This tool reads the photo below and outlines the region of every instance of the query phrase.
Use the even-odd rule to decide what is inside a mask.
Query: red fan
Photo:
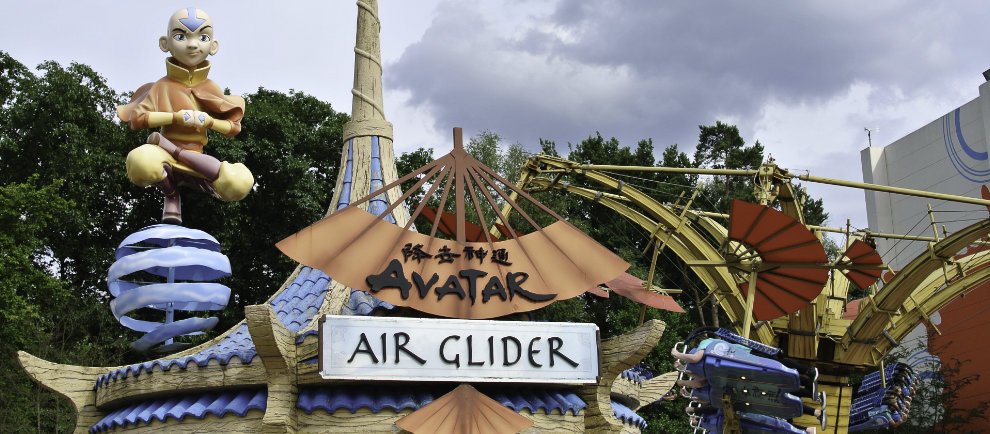
[[[843,255],[848,260],[842,262],[853,266],[862,265],[883,266],[882,259],[875,249],[862,240],[855,240],[848,248]],[[860,269],[841,269],[847,278],[855,284],[858,288],[864,289],[874,284],[881,276],[884,271],[880,268],[864,268]]]
[[[728,256],[738,260],[737,268],[754,273],[750,278],[751,283],[755,278],[756,286],[752,315],[756,320],[767,320],[777,318],[797,311],[820,294],[828,278],[827,257],[824,248],[818,238],[799,221],[775,209],[736,199],[731,204],[728,239],[743,244],[734,251],[728,252]],[[742,264],[759,260],[758,269],[747,269]],[[748,296],[749,283],[739,285],[743,294]]]
[[[453,238],[456,236],[457,215],[452,213],[443,212],[439,218],[438,231],[447,236]],[[469,221],[464,221],[466,237],[467,242],[486,242],[484,234],[485,229],[480,226]],[[431,222],[436,220],[436,209],[424,205],[420,215]],[[502,236],[493,236],[494,240],[503,239],[511,236],[505,226],[496,223],[495,226]]]

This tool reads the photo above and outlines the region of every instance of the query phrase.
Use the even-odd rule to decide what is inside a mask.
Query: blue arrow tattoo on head
[[[188,17],[178,21],[191,31],[195,31],[207,20],[198,18],[196,12],[196,8],[192,7],[187,7],[187,13]]]

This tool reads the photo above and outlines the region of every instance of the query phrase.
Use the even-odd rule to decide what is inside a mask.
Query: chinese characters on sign
[[[455,264],[461,257],[466,266],[475,261],[482,265],[487,257],[490,263],[508,267],[512,265],[508,249],[502,248],[493,248],[490,252],[482,247],[466,246],[458,251],[445,244],[434,253],[425,251],[422,244],[407,243],[401,249],[402,262],[394,258],[380,274],[368,276],[367,281],[373,294],[388,289],[397,289],[402,299],[407,301],[414,286],[420,299],[426,299],[433,291],[439,301],[450,294],[460,299],[469,298],[472,305],[476,303],[480,289],[481,303],[487,303],[496,297],[502,301],[511,301],[517,296],[536,302],[552,300],[556,294],[539,294],[528,291],[522,286],[529,277],[529,273],[507,271],[504,277],[473,268],[454,270],[437,286],[441,278],[440,274],[434,273],[426,279],[419,272],[413,271],[408,279],[404,266],[410,265],[414,267],[426,261],[434,261],[438,264]]]
[[[435,255],[425,252],[422,244],[417,244],[407,243],[401,250],[403,257],[405,263],[411,260],[418,262],[432,258],[437,258],[439,263],[453,263],[454,259],[463,256],[459,253],[455,253],[446,244],[441,247]],[[467,246],[462,249],[465,258],[469,260],[477,259],[479,263],[483,263],[489,252],[482,247]],[[508,266],[513,264],[509,260],[509,255],[507,249],[503,248],[493,249],[490,262]]]

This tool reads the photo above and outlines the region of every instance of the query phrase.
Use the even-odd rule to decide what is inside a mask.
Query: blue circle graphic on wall
[[[942,118],[944,143],[950,160],[961,176],[973,182],[980,183],[990,182],[990,167],[988,167],[988,153],[984,151],[978,151],[972,148],[966,141],[960,126],[960,108],[953,111]]]

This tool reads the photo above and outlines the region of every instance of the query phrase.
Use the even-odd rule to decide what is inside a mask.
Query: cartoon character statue
[[[246,196],[254,184],[253,176],[247,167],[240,163],[227,163],[202,152],[208,141],[207,129],[230,137],[239,133],[245,106],[244,99],[238,96],[225,95],[219,86],[207,78],[211,65],[205,58],[218,52],[219,44],[214,38],[213,21],[204,11],[190,7],[176,11],[170,18],[166,35],[159,38],[159,49],[172,55],[165,60],[166,76],[153,83],[145,84],[136,90],[130,103],[117,107],[118,117],[135,130],[146,128],[160,128],[160,132],[152,133],[145,144],[132,150],[126,158],[127,175],[134,184],[141,186],[157,186],[165,195],[162,223],[181,224],[181,203],[177,187],[183,185],[209,193],[225,201],[238,201]]]

